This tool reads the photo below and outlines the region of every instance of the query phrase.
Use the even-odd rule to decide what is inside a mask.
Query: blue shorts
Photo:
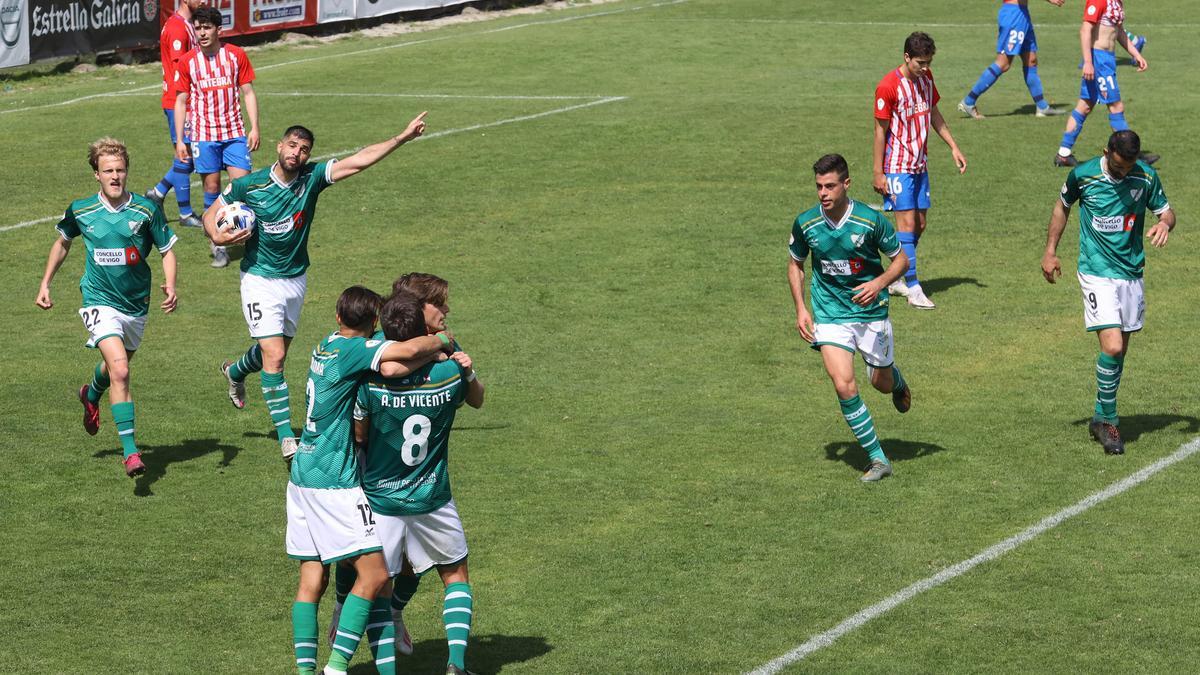
[[[1090,81],[1081,78],[1080,98],[1086,101],[1108,104],[1116,103],[1121,100],[1120,92],[1116,77],[1117,71],[1117,64],[1115,52],[1093,49],[1092,53],[1094,72],[1094,79]]]
[[[998,34],[996,52],[1012,56],[1027,52],[1036,53],[1038,49],[1034,30],[1028,8],[1020,5],[1002,4],[998,14]]]
[[[250,155],[246,142],[245,136],[225,141],[216,141],[212,142],[200,141],[192,143],[193,155],[196,172],[202,174],[218,173],[222,168],[237,168],[250,171],[251,167]]]
[[[177,139],[175,125],[174,109],[164,109],[163,111],[167,120],[172,146],[176,145]],[[191,144],[190,135],[190,121],[185,120],[184,129],[184,143],[189,145]]]
[[[918,174],[904,173],[885,173],[889,192],[884,201],[884,211],[926,210],[930,208],[930,185],[927,171]]]

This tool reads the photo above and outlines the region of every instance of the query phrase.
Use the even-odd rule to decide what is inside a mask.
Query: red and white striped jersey
[[[175,86],[179,63],[183,56],[198,45],[192,24],[177,13],[169,17],[164,24],[160,33],[160,53],[163,75],[163,87],[162,108],[173,110],[177,91]]]
[[[1123,24],[1125,16],[1123,8],[1123,0],[1087,0],[1084,11],[1084,21],[1089,23],[1115,27]]]
[[[920,173],[926,171],[927,157],[927,143],[932,109],[938,102],[940,97],[930,69],[917,81],[906,79],[898,68],[882,78],[876,90],[874,117],[880,120],[891,120],[887,134],[883,167],[884,173]]]
[[[198,48],[191,51],[180,61],[179,76],[176,82],[176,90],[188,93],[189,118],[191,125],[191,140],[196,141],[225,141],[246,135],[240,107],[240,86],[254,81],[254,71],[244,51],[235,45],[223,44],[214,56],[207,56]]]

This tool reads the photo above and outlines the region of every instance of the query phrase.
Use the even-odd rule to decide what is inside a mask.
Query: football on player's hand
[[[241,202],[233,202],[222,207],[217,213],[218,228],[224,230],[228,229],[237,230],[252,230],[256,222],[256,214]]]

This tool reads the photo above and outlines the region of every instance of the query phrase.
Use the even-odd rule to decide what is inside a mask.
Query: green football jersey
[[[306,386],[306,413],[303,431],[291,466],[290,481],[297,486],[311,488],[351,488],[361,485],[353,445],[353,409],[356,391],[361,377],[368,372],[378,370],[384,350],[392,342],[359,337],[345,337],[336,332],[323,340],[312,352],[309,375]]]
[[[1138,279],[1143,277],[1145,259],[1143,241],[1146,208],[1159,215],[1170,207],[1156,171],[1140,160],[1122,180],[1115,180],[1108,174],[1106,158],[1098,157],[1078,165],[1069,173],[1061,192],[1061,201],[1068,207],[1079,201],[1080,241],[1079,270],[1082,274],[1115,279]]]
[[[99,193],[71,203],[56,227],[63,239],[70,241],[79,236],[83,237],[87,256],[84,273],[80,282],[83,307],[106,306],[130,316],[147,315],[151,290],[151,270],[145,259],[152,245],[163,255],[175,245],[177,237],[168,226],[161,210],[154,202],[140,195],[130,194],[128,199],[120,208],[112,209]]]
[[[292,278],[302,275],[310,264],[307,246],[319,194],[332,183],[331,172],[336,159],[324,162],[305,164],[291,183],[282,184],[272,171],[274,165],[249,174],[229,183],[221,196],[225,205],[235,201],[243,202],[257,215],[253,234],[245,243],[245,253],[241,263],[241,271],[267,278]]]
[[[809,294],[816,323],[838,323],[869,322],[887,318],[889,299],[886,289],[880,292],[877,301],[866,307],[853,303],[854,287],[879,277],[883,272],[880,250],[890,258],[897,256],[901,248],[891,222],[878,211],[851,199],[846,212],[839,223],[830,222],[819,204],[799,215],[794,222],[788,250],[794,259],[801,262],[812,253],[812,271]]]
[[[447,464],[448,440],[456,412],[464,400],[468,386],[457,363],[449,360],[428,365],[402,378],[386,378],[376,375],[367,377],[358,388],[355,418],[370,420],[363,488],[374,511],[393,516],[417,515],[432,512],[450,501],[451,493]]]

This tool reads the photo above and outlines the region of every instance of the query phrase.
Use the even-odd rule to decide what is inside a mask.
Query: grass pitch
[[[1087,437],[1097,342],[1083,331],[1073,264],[1078,238],[1072,224],[1059,250],[1068,275],[1050,287],[1038,272],[1047,218],[1065,173],[1050,166],[1064,118],[1036,119],[1016,68],[979,101],[987,121],[962,120],[953,107],[993,57],[995,4],[933,0],[918,4],[693,0],[671,4],[634,0],[392,37],[254,50],[265,142],[255,166],[271,162],[273,141],[287,124],[304,123],[317,133],[316,156],[379,141],[427,108],[430,136],[323,195],[312,238],[308,302],[286,373],[298,402],[310,350],[333,326],[333,301],[355,282],[384,290],[401,271],[431,271],[451,280],[451,322],[488,384],[488,405],[461,413],[451,445],[453,487],[467,529],[478,609],[467,664],[477,672],[739,672],[754,668],[909,584],[964,559],[1166,455],[1200,433],[1191,355],[1197,339],[1193,215],[1200,210],[1195,154],[1189,142],[1199,81],[1187,55],[1197,26],[1182,0],[1131,5],[1128,26],[1149,36],[1149,72],[1119,71],[1129,121],[1153,151],[1180,224],[1166,248],[1147,254],[1148,327],[1134,338],[1119,396],[1128,455],[1108,458]],[[292,668],[289,610],[297,570],[283,555],[285,475],[254,378],[246,411],[229,407],[217,365],[247,347],[234,270],[211,271],[201,233],[181,229],[178,313],[153,312],[132,372],[139,437],[150,473],[134,482],[124,477],[107,404],[98,437],[82,434],[74,392],[96,362],[75,313],[83,248],[76,246],[52,287],[57,306],[45,313],[32,305],[57,212],[95,187],[84,158],[87,142],[111,133],[132,146],[131,189],[153,185],[170,162],[154,67],[17,81],[0,99],[0,177],[9,189],[0,214],[0,229],[9,351],[0,385],[5,475],[0,669],[24,672],[289,672]],[[818,672],[1192,671],[1196,660],[1197,557],[1192,524],[1200,467],[1191,459],[990,563],[903,605],[794,667]],[[884,395],[864,393],[898,474],[877,487],[855,481],[865,456],[852,442],[817,356],[797,337],[784,273],[789,222],[815,201],[810,163],[831,150],[850,159],[853,197],[870,202],[871,98],[876,81],[899,63],[903,37],[921,27],[935,36],[941,108],[970,163],[966,176],[953,175],[948,150],[931,140],[933,201],[920,269],[937,311],[893,308],[898,360],[915,391],[913,411],[900,417]],[[1078,93],[1078,8],[1034,4],[1047,98],[1068,107]],[[426,579],[406,615],[418,652],[399,664],[407,672],[439,672],[445,653],[437,579]],[[1084,158],[1108,137],[1103,109],[1090,117],[1076,150]],[[361,648],[356,672],[373,672]]]

